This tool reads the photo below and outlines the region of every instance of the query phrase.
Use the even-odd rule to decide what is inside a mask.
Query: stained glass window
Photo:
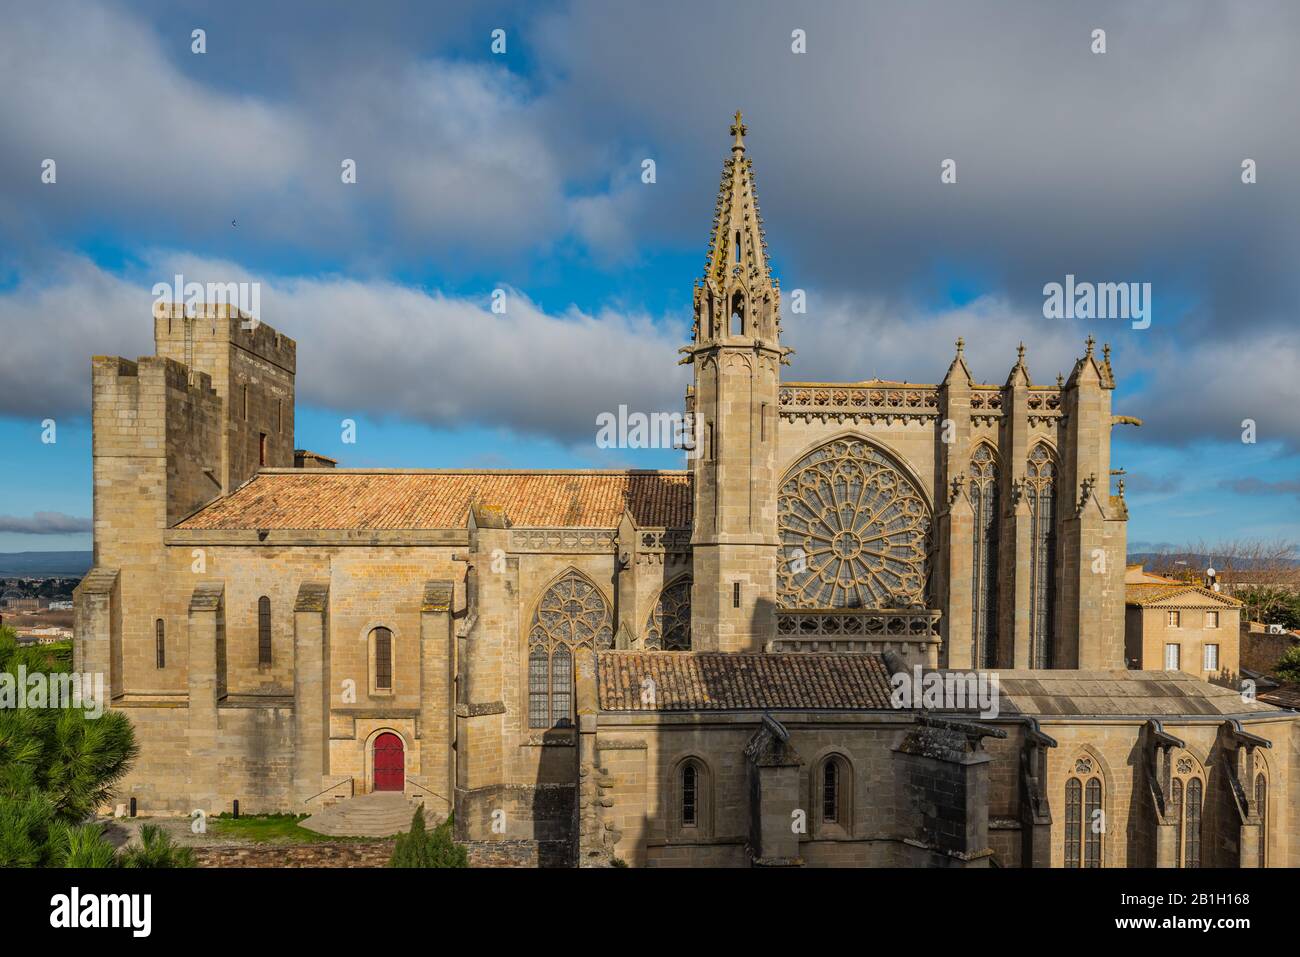
[[[1260,819],[1258,854],[1258,867],[1262,868],[1266,866],[1267,852],[1267,782],[1263,773],[1257,773],[1254,784],[1254,797]]]
[[[392,632],[383,626],[373,629],[375,664],[375,688],[382,691],[391,690],[392,686]]]
[[[828,758],[823,765],[823,779],[822,783],[823,811],[822,818],[824,823],[835,823],[839,821],[840,799],[840,771],[839,762],[834,758]]]
[[[929,567],[930,511],[917,485],[889,458],[865,441],[850,438],[833,441],[806,456],[788,474],[778,490],[778,518],[782,545],[778,568],[778,604],[785,608],[925,608]]]
[[[1065,834],[1064,858],[1066,868],[1078,868],[1080,864],[1081,808],[1082,784],[1078,778],[1072,777],[1066,781]]]
[[[1100,780],[1095,777],[1090,779],[1085,786],[1084,819],[1085,823],[1084,840],[1084,866],[1091,868],[1101,867],[1101,853],[1105,822],[1102,806],[1102,789]]]
[[[529,630],[529,727],[545,728],[573,718],[573,680],[572,651],[578,648],[607,649],[613,646],[612,619],[606,600],[591,582],[575,571],[570,571],[547,589],[540,600]]]
[[[1054,620],[1056,548],[1055,513],[1056,469],[1049,450],[1040,443],[1031,452],[1027,465],[1025,488],[1031,515],[1030,623],[1031,631],[1031,668],[1048,668],[1052,666],[1052,639]]]
[[[663,589],[646,623],[644,644],[647,649],[662,650],[691,650],[691,578],[680,578]]]
[[[697,827],[698,807],[698,773],[694,764],[688,762],[681,769],[681,822],[683,827]]]
[[[969,474],[971,501],[974,513],[972,579],[973,598],[972,609],[973,640],[972,659],[976,667],[995,667],[997,663],[997,648],[998,482],[996,462],[992,450],[982,443],[976,449],[972,457]]]
[[[258,599],[258,631],[259,665],[269,666],[272,662],[271,610],[269,597],[263,596]]]
[[[1187,782],[1185,823],[1186,827],[1185,842],[1185,866],[1189,868],[1200,868],[1201,836],[1200,832],[1203,786],[1200,778],[1193,778]]]
[[[1182,779],[1174,778],[1171,783],[1171,797],[1169,811],[1169,816],[1175,826],[1175,866],[1182,867],[1183,823],[1183,809],[1184,787]]]

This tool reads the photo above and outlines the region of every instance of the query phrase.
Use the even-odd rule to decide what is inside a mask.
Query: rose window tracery
[[[780,555],[778,601],[782,607],[815,608],[924,608],[928,573],[930,512],[917,486],[888,457],[863,440],[843,439],[829,443],[806,456],[788,473],[778,492],[778,517],[782,546]]]
[[[690,650],[691,630],[691,579],[682,578],[663,589],[646,623],[644,644],[647,649],[664,650]]]
[[[612,621],[607,603],[596,587],[576,572],[571,572],[548,588],[540,601],[529,632],[529,643],[550,649],[561,643],[573,648],[609,649],[613,644]]]

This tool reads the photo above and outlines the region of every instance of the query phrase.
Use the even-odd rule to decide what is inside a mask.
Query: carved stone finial
[[[1058,372],[1056,383],[1058,389],[1063,387],[1064,382],[1064,378],[1062,373]]]
[[[1086,358],[1091,358],[1094,354],[1095,339],[1090,333],[1086,340]]]
[[[1110,359],[1110,355],[1111,349],[1108,343],[1103,345],[1103,357],[1105,362],[1109,364]]]
[[[1023,340],[1019,345],[1017,350],[1018,362],[1023,362],[1026,350]]]
[[[733,145],[733,150],[739,150],[743,151],[745,147],[743,139],[747,132],[747,127],[743,122],[741,110],[737,110],[734,116],[734,123],[730,128],[730,132],[735,138]]]
[[[964,348],[964,340],[962,337],[958,337],[955,344],[956,346],[957,355],[960,356],[963,354]]]

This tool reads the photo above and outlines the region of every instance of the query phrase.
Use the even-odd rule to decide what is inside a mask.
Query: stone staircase
[[[393,791],[360,795],[333,803],[302,821],[299,826],[327,835],[362,837],[387,837],[409,830],[413,813],[422,802],[419,798]],[[427,820],[426,825],[431,826],[433,822]]]

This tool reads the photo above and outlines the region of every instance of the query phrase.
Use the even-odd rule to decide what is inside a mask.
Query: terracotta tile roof
[[[1213,599],[1227,606],[1241,606],[1242,602],[1228,595],[1191,583],[1131,583],[1126,585],[1126,604],[1138,606],[1147,606],[1166,602],[1172,599],[1197,597]]]
[[[179,524],[181,529],[366,529],[371,530],[464,528],[472,500],[493,509],[502,509],[515,526],[615,528],[627,508],[639,527],[684,527],[690,524],[692,507],[690,475],[681,471],[524,471],[304,470],[263,470],[230,495],[216,501]]]
[[[1287,709],[1300,711],[1300,683],[1286,683],[1272,690],[1259,692],[1257,697],[1260,702]]]
[[[824,653],[748,654],[600,651],[597,674],[600,708],[606,711],[688,711],[812,709],[841,710],[891,710],[888,670],[880,656],[872,654]],[[642,704],[641,682],[648,676],[655,684],[654,704]]]

